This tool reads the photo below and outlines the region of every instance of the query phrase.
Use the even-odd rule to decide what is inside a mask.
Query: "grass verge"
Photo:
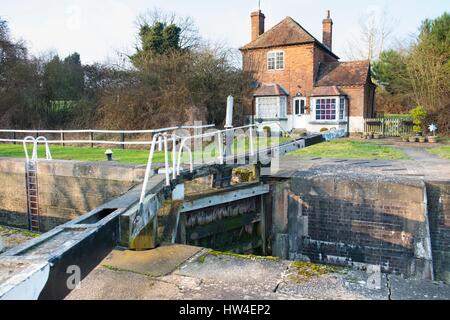
[[[431,149],[429,149],[429,152],[440,157],[445,159],[450,160],[450,145],[446,145],[446,146],[439,147]]]
[[[334,158],[341,159],[366,159],[370,160],[374,159],[383,160],[404,160],[409,158],[402,151],[392,146],[388,146],[382,145],[372,142],[350,139],[341,139],[314,145],[310,147],[290,153],[289,156],[308,157]]]

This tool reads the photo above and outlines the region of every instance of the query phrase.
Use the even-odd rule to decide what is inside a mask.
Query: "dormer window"
[[[284,52],[282,51],[272,51],[267,54],[267,62],[268,70],[280,70],[284,69]]]

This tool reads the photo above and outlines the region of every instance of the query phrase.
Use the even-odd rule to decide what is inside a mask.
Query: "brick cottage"
[[[338,56],[332,52],[333,22],[328,11],[327,16],[323,21],[323,42],[318,41],[298,23],[290,17],[286,18],[265,33],[265,17],[261,10],[251,13],[251,42],[240,49],[243,56],[243,69],[251,74],[254,80],[252,87],[252,95],[245,105],[245,112],[248,121],[254,121],[271,126],[273,131],[278,131],[276,127],[267,123],[276,121],[287,131],[302,129],[312,132],[318,132],[325,128],[344,129],[348,132],[363,132],[363,119],[373,117],[375,112],[375,87],[371,80],[370,61],[356,61],[340,62]]]

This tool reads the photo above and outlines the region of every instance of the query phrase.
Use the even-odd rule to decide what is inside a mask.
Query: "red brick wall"
[[[348,107],[349,116],[354,117],[363,116],[364,112],[365,98],[365,93],[364,86],[354,86],[350,87],[339,87],[340,91],[346,94],[348,97],[349,102]]]
[[[288,114],[292,114],[292,98],[301,92],[302,96],[310,97],[317,72],[321,62],[330,62],[337,61],[335,58],[318,46],[313,44],[306,44],[272,48],[243,51],[243,65],[244,71],[251,73],[253,77],[258,83],[263,84],[276,83],[281,85],[289,92],[290,96],[288,100]],[[353,86],[339,87],[339,89],[349,97],[349,115],[353,117],[372,117],[374,112],[374,107],[372,102],[373,86],[369,84],[365,86]],[[285,54],[285,66],[284,70],[267,70],[267,52],[275,50],[283,50]],[[251,115],[253,110],[251,96],[244,103],[244,115]],[[310,109],[310,99],[307,99],[307,108]]]
[[[276,83],[281,85],[289,92],[291,96],[295,96],[297,92],[301,92],[305,96],[309,96],[312,90],[314,78],[314,44],[301,45],[264,49],[253,50],[244,52],[244,70],[252,73],[255,80],[259,83]],[[275,50],[283,50],[285,54],[285,65],[283,70],[267,70],[267,52]],[[291,114],[291,99],[289,99],[288,108],[288,114]]]

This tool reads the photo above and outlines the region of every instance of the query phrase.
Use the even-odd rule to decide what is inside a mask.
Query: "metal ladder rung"
[[[29,226],[30,230],[35,231],[39,231],[40,220],[39,216],[38,193],[37,170],[35,161],[28,161],[26,165],[26,176],[27,190],[28,208]]]

